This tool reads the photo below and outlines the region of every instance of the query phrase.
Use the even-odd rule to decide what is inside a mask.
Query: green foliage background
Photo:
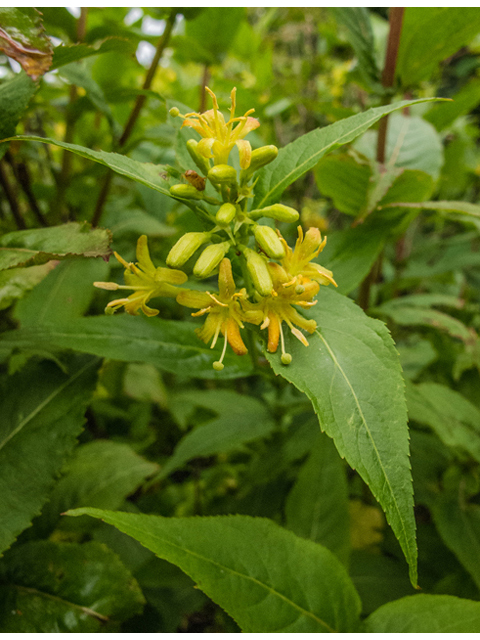
[[[1,40],[0,75],[1,140],[0,151],[0,351],[2,414],[0,441],[0,632],[480,632],[480,259],[478,250],[480,225],[480,8],[406,8],[392,88],[382,77],[389,31],[389,9],[265,8],[89,8],[76,15],[64,8],[0,9],[0,28],[36,48],[37,55],[25,61],[14,41]],[[191,202],[170,196],[170,188],[193,165],[184,143],[195,134],[167,114],[174,105],[184,112],[210,109],[204,85],[214,90],[224,111],[234,85],[240,114],[253,107],[262,127],[248,135],[253,148],[277,144],[280,156],[257,175],[254,208],[281,201],[299,210],[303,228],[317,227],[329,238],[319,262],[333,271],[339,291],[322,288],[317,306],[307,313],[319,324],[308,348],[287,338],[292,364],[285,368],[277,354],[263,353],[259,332],[250,333],[256,357],[226,355],[221,374],[211,368],[218,355],[194,336],[195,320],[172,300],[155,300],[161,317],[103,316],[112,294],[92,288],[93,281],[121,281],[122,269],[110,256],[113,249],[130,262],[138,236],[147,233],[153,261],[163,267],[170,248],[185,232],[204,230]],[[389,112],[384,162],[378,161],[379,120]],[[297,236],[292,224],[278,225],[291,246]],[[192,285],[204,290],[216,284],[199,281]]]

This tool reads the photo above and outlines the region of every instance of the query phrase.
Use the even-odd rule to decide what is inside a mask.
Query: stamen
[[[229,331],[225,330],[224,343],[224,345],[220,360],[213,363],[213,367],[216,371],[220,371],[223,370],[224,366],[222,362],[224,358],[226,353],[227,341],[228,332]]]
[[[222,323],[220,321],[217,325],[217,326],[214,337],[212,341],[211,346],[210,348],[212,349],[215,347],[219,334],[221,326]]]
[[[212,294],[208,292],[206,292],[209,297],[218,305],[224,307],[228,307],[228,304],[223,303],[219,300]]]

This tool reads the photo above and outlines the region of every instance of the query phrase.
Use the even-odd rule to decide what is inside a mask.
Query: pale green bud
[[[267,296],[271,294],[273,287],[273,283],[268,269],[266,260],[254,250],[247,248],[242,249],[247,262],[247,268],[253,282],[255,289],[263,296]]]
[[[232,222],[236,215],[236,208],[234,204],[228,203],[224,203],[216,213],[216,221],[219,226],[226,226]]]
[[[199,191],[192,185],[188,184],[177,184],[170,187],[170,193],[174,196],[179,198],[192,199],[203,199],[203,193]]]
[[[182,236],[172,248],[167,257],[166,262],[170,267],[175,268],[179,267],[186,263],[199,247],[210,239],[210,234],[206,232],[189,232]]]
[[[234,167],[226,164],[222,164],[213,166],[208,172],[208,179],[210,179],[212,183],[217,184],[229,184],[235,182],[237,178],[237,173]]]
[[[212,244],[210,245],[203,250],[193,269],[193,274],[199,278],[207,278],[219,264],[224,257],[230,246],[228,242],[222,242],[224,243]]]
[[[249,215],[253,218],[267,217],[275,219],[279,221],[291,223],[297,221],[299,217],[299,213],[294,209],[285,205],[279,204],[278,203],[261,209],[257,209],[250,211]]]
[[[241,179],[243,183],[247,182],[250,179],[254,172],[273,161],[278,156],[278,148],[273,145],[268,145],[259,148],[252,151],[250,165],[241,172]]]
[[[195,139],[191,139],[187,141],[186,145],[188,152],[198,168],[206,175],[210,169],[210,165],[208,159],[201,155],[199,153],[197,149],[198,143]]]
[[[275,230],[270,227],[262,225],[256,225],[254,229],[254,235],[258,244],[268,256],[275,259],[279,259],[285,257],[285,250],[283,245],[280,240],[280,239]]]

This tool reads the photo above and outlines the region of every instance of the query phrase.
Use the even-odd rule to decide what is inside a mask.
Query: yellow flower
[[[183,126],[190,126],[202,136],[202,140],[198,143],[197,150],[204,158],[213,158],[215,165],[227,164],[229,155],[234,146],[238,146],[240,157],[240,165],[242,169],[248,168],[250,164],[252,151],[250,143],[244,139],[249,132],[261,125],[258,120],[249,116],[255,109],[248,110],[243,117],[235,117],[236,99],[236,87],[231,91],[231,100],[230,117],[227,123],[219,108],[216,96],[207,86],[206,90],[212,98],[214,108],[201,114],[193,112],[182,116],[176,109],[171,115],[180,115],[184,118]]]
[[[273,353],[277,351],[279,339],[281,343],[282,359],[283,364],[289,364],[291,360],[291,355],[285,352],[285,344],[282,326],[283,321],[287,324],[294,336],[308,347],[308,342],[303,334],[295,325],[313,334],[317,325],[313,319],[308,320],[298,313],[295,306],[305,309],[315,305],[317,301],[311,301],[319,290],[319,283],[305,279],[300,291],[295,279],[289,282],[289,275],[282,266],[271,262],[268,266],[274,286],[274,291],[272,295],[265,298],[259,303],[263,316],[262,329],[268,328],[268,350]]]
[[[177,297],[179,290],[175,285],[180,285],[186,282],[187,278],[186,274],[179,270],[155,267],[149,255],[147,236],[143,235],[138,239],[136,253],[138,263],[128,263],[114,251],[115,258],[125,267],[124,279],[125,285],[108,282],[95,282],[93,286],[108,290],[129,289],[135,291],[130,296],[112,301],[106,306],[105,313],[113,313],[118,309],[124,306],[126,312],[132,315],[137,315],[140,308],[146,316],[156,316],[160,311],[148,307],[147,303],[151,298],[160,296]]]
[[[184,306],[201,309],[191,316],[200,316],[208,313],[204,326],[196,331],[197,335],[207,344],[212,339],[211,348],[214,348],[220,333],[224,336],[224,346],[220,360],[214,363],[214,368],[219,371],[225,367],[222,363],[228,342],[237,355],[245,355],[248,351],[240,335],[240,328],[244,328],[243,321],[245,318],[238,299],[246,298],[246,293],[244,289],[237,293],[232,273],[231,263],[228,258],[224,258],[220,264],[218,281],[219,287],[219,293],[213,293],[188,290],[181,291],[176,300]]]
[[[298,225],[298,237],[294,251],[289,247],[283,238],[280,238],[285,249],[285,256],[282,260],[281,263],[285,270],[291,277],[291,281],[295,281],[298,285],[302,285],[304,279],[310,279],[324,285],[333,284],[337,286],[331,271],[312,261],[323,249],[326,243],[326,238],[322,240],[320,230],[311,226],[304,236],[302,227]]]

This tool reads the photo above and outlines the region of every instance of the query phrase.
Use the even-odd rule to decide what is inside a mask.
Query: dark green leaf
[[[8,56],[16,60],[33,80],[36,80],[48,70],[52,61],[52,45],[43,28],[40,12],[34,8],[26,7],[24,8],[0,8],[0,49]]]
[[[194,580],[203,591],[233,617],[244,632],[266,633],[271,632],[348,632],[357,630],[359,610],[359,598],[344,568],[331,552],[321,546],[298,537],[266,519],[241,516],[229,516],[198,518],[169,518],[87,509],[77,509],[68,513],[76,516],[87,514],[101,519],[135,538],[160,557],[177,565]]]
[[[319,434],[317,441],[309,457],[300,470],[298,478],[287,498],[285,509],[287,527],[300,536],[321,544],[336,554],[342,562],[347,563],[350,549],[350,533],[348,491],[345,473],[342,462],[331,440],[323,434]]]
[[[54,266],[52,262],[47,264],[27,268],[23,268],[4,270],[0,272],[0,309],[6,308],[10,305],[17,299],[21,298],[36,285],[44,279]]]
[[[0,269],[8,269],[43,264],[51,260],[60,260],[71,256],[100,257],[107,259],[111,254],[110,244],[112,236],[108,230],[99,228],[93,230],[87,222],[82,224],[71,222],[60,226],[13,232],[0,237]]]
[[[323,128],[314,130],[302,136],[281,149],[276,160],[262,169],[259,173],[259,179],[256,186],[253,208],[261,208],[277,201],[288,186],[315,166],[322,157],[331,151],[355,139],[384,116],[396,110],[421,102],[437,100],[437,98],[398,102],[388,106],[377,107],[345,119]]]
[[[120,622],[141,612],[145,601],[137,583],[115,554],[105,546],[96,542],[78,543],[57,543],[49,541],[37,541],[18,546],[10,551],[0,564],[0,574],[6,584],[1,586],[0,625],[3,633],[45,633],[118,631]]]
[[[48,362],[29,366],[3,383],[2,394],[3,400],[0,436],[0,551],[8,548],[18,534],[26,528],[45,502],[55,478],[63,466],[66,457],[73,448],[83,425],[85,406],[91,395],[95,384],[97,360],[83,356],[71,361],[68,376],[61,372],[56,365]]]
[[[457,118],[470,112],[480,103],[480,81],[475,77],[469,82],[457,93],[452,97],[452,102],[444,104],[434,105],[423,117],[434,126],[438,131],[442,131],[448,127],[450,127]]]
[[[192,43],[196,43],[198,47],[196,51],[192,47],[189,52],[190,58],[198,62],[208,63],[212,62],[219,62],[234,42],[235,35],[245,15],[245,9],[241,7],[207,7],[198,16],[186,23],[186,36]],[[202,55],[201,49],[205,50],[207,56]],[[184,52],[180,50],[180,55],[184,56]]]
[[[13,349],[31,349],[35,347],[46,349],[71,349],[104,357],[129,362],[148,362],[164,370],[183,375],[221,380],[249,375],[252,371],[250,358],[246,357],[241,358],[228,351],[224,360],[225,369],[219,374],[212,367],[214,361],[219,360],[220,348],[212,350],[197,337],[194,332],[195,325],[189,322],[169,321],[156,318],[151,319],[123,315],[115,317],[106,316],[79,318],[66,322],[57,321],[49,325],[3,333],[0,338],[0,351],[9,352]]]
[[[362,477],[383,508],[410,566],[411,582],[416,585],[416,562],[417,554],[409,453],[407,419],[403,379],[396,349],[385,325],[368,317],[350,300],[329,289],[322,288],[318,304],[306,314],[317,321],[318,328],[309,339],[309,348],[292,338],[288,340],[287,350],[291,352],[294,361],[288,366],[281,365],[280,354],[266,354],[275,372],[291,382],[309,397],[318,416],[321,429],[333,438],[339,452]]]
[[[478,33],[478,26],[480,19],[480,9],[476,7],[411,7],[406,8],[403,23],[396,68],[397,73],[401,76],[403,86],[410,86],[424,80],[429,79],[439,63],[456,52],[463,46],[469,44]]]
[[[473,601],[452,596],[419,594],[414,596],[410,596],[387,604],[381,607],[368,617],[365,623],[365,633],[478,633],[480,626],[480,603]]]
[[[225,390],[217,390],[208,392],[189,392],[180,395],[173,399],[175,403],[191,402],[195,405],[205,407],[218,412],[218,417],[198,426],[184,437],[177,446],[173,454],[161,470],[159,477],[165,477],[194,457],[209,456],[239,448],[246,443],[269,435],[275,426],[271,416],[264,405],[257,399]]]
[[[53,70],[76,61],[89,57],[111,52],[128,53],[134,53],[135,49],[135,44],[125,39],[112,37],[105,40],[98,46],[93,46],[82,43],[68,46],[57,46],[53,51],[53,60],[51,70]]]
[[[0,86],[0,108],[2,115],[0,122],[0,140],[14,135],[16,126],[18,123],[30,100],[39,86],[25,73],[23,72],[18,74],[12,79],[2,83]],[[8,147],[8,144],[0,144],[0,157],[3,156]]]

